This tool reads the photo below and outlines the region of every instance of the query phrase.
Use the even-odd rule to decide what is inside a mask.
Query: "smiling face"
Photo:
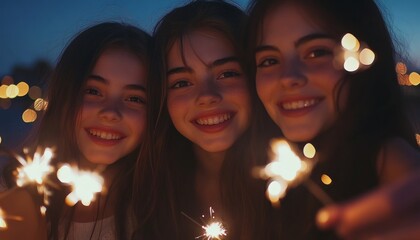
[[[336,86],[344,76],[344,72],[333,67],[334,50],[338,43],[324,31],[302,16],[303,11],[292,5],[281,5],[269,12],[264,21],[263,32],[255,55],[257,67],[256,82],[258,94],[270,116],[281,129],[286,138],[292,141],[310,141],[324,131],[331,127],[337,116],[335,96],[335,90]],[[342,89],[346,92],[346,86]]]
[[[237,58],[233,46],[222,34],[208,30],[197,30],[184,36],[182,42],[178,39],[171,48],[167,57],[167,75],[168,87],[167,106],[172,121],[177,130],[196,145],[209,152],[217,152],[226,151],[248,127],[250,114],[250,99],[245,77]]]
[[[83,101],[76,125],[76,136],[78,146],[85,159],[85,164],[103,164],[108,165],[115,162],[135,149],[140,144],[145,127],[146,115],[146,96],[145,92],[146,76],[146,70],[143,64],[138,57],[124,50],[116,49],[109,49],[102,53],[87,80],[84,90],[84,96]]]

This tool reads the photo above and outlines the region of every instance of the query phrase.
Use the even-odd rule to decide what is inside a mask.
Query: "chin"
[[[284,132],[284,135],[287,140],[293,142],[308,142],[312,141],[313,138],[314,140],[314,136],[306,132],[296,133],[290,133]]]

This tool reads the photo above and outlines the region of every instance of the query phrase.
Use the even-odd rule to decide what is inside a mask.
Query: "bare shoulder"
[[[377,162],[378,172],[380,179],[381,183],[387,184],[388,183],[394,182],[409,175],[411,173],[415,171],[420,169],[420,149],[415,147],[411,146],[408,142],[401,138],[393,138],[386,142],[386,144],[382,147],[378,156]]]

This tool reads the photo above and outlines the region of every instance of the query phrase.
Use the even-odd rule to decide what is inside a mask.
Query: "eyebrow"
[[[294,45],[296,46],[294,47],[298,47],[303,44],[312,40],[317,39],[335,39],[332,36],[324,33],[313,33],[308,35],[307,35],[297,40]]]
[[[214,62],[209,65],[209,68],[211,68],[223,65],[230,62],[239,62],[239,59],[238,58],[234,56],[229,56],[231,57],[228,57],[220,59],[215,60]]]
[[[214,62],[209,65],[208,64],[208,68],[212,68],[223,65],[230,62],[239,62],[239,58],[238,58],[234,56],[230,56],[230,57],[223,58],[215,60]],[[167,76],[172,74],[179,73],[188,72],[190,73],[194,71],[190,68],[191,67],[185,66],[183,67],[176,67],[168,70],[167,72]]]
[[[109,85],[109,81],[101,76],[93,74],[92,74],[88,76],[88,79],[91,80],[99,82],[106,85]],[[135,90],[140,90],[145,92],[146,90],[145,86],[138,84],[129,84],[125,86],[124,85],[124,89]]]
[[[315,39],[334,39],[332,36],[324,33],[314,33],[305,36],[299,39],[294,43],[295,47],[299,47],[299,46]],[[277,51],[279,50],[275,47],[270,45],[261,45],[256,48],[255,53],[257,53],[263,51]]]

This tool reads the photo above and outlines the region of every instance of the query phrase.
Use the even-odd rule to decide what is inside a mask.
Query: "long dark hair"
[[[248,56],[252,63],[254,77],[255,75],[255,59],[253,50],[260,40],[265,17],[273,9],[283,4],[291,4],[298,7],[305,14],[308,20],[318,25],[339,41],[344,34],[351,33],[370,47],[376,54],[375,62],[370,68],[353,73],[347,73],[336,88],[336,100],[342,97],[341,88],[344,84],[348,85],[348,97],[344,109],[337,108],[339,116],[334,126],[326,133],[319,136],[313,140],[317,147],[317,151],[323,159],[313,172],[313,179],[322,186],[320,179],[321,173],[328,173],[334,180],[334,184],[323,188],[337,201],[345,200],[365,192],[378,185],[377,162],[379,152],[391,138],[399,137],[405,139],[415,147],[414,134],[410,128],[410,124],[404,112],[403,99],[395,70],[396,56],[393,39],[380,9],[373,0],[348,1],[312,0],[255,0],[250,3],[248,7],[250,18],[248,29]],[[284,228],[284,236],[293,237],[297,239],[315,229],[313,225],[315,212],[321,205],[304,199],[303,195],[294,197],[293,193],[285,199],[284,212],[291,211],[295,205],[295,216],[299,215],[297,209],[302,213],[300,218],[291,218],[285,217],[284,224],[289,226]],[[298,189],[291,192],[303,192]],[[295,223],[289,219],[296,219]],[[253,87],[255,90],[255,79]],[[301,224],[296,223],[301,220]]]
[[[88,77],[101,54],[106,50],[112,48],[121,49],[135,54],[148,70],[150,59],[151,36],[139,28],[125,23],[113,22],[105,22],[88,27],[75,36],[61,54],[51,77],[48,82],[48,91],[47,95],[48,107],[34,133],[28,142],[28,146],[35,148],[55,147],[55,155],[52,164],[56,166],[62,162],[75,163],[80,159],[81,153],[76,142],[75,129],[78,113],[81,107],[83,96],[83,88]],[[114,211],[116,230],[118,239],[128,239],[127,233],[128,217],[128,209],[131,205],[125,202],[131,197],[133,167],[138,156],[139,148],[116,162],[111,166],[119,169],[108,192],[113,191],[118,198]],[[59,221],[65,216],[67,232],[74,212],[64,204],[67,188],[53,189],[47,213],[47,220],[50,225],[49,239],[59,239]]]
[[[149,129],[149,135],[147,139],[151,139],[151,143],[143,143],[154,152],[148,167],[139,165],[136,169],[140,172],[135,176],[143,175],[145,169],[149,169],[155,179],[151,195],[145,199],[137,201],[149,202],[153,212],[138,209],[139,216],[144,219],[151,216],[150,220],[143,223],[148,227],[143,227],[147,239],[186,239],[181,225],[186,218],[180,214],[186,206],[197,204],[192,200],[195,196],[192,177],[194,173],[196,160],[193,152],[192,143],[180,134],[175,128],[172,123],[166,106],[167,102],[166,57],[174,42],[186,34],[199,29],[212,29],[224,35],[232,44],[239,59],[243,59],[242,38],[244,31],[246,16],[238,7],[223,1],[193,1],[184,6],[172,10],[159,21],[154,31],[155,50],[152,65],[152,77],[148,95],[153,96],[150,101],[149,123],[155,127]],[[242,239],[246,237],[250,239],[256,239],[263,236],[262,229],[264,225],[264,212],[261,208],[265,203],[263,196],[263,189],[257,187],[250,177],[250,166],[255,164],[248,151],[253,148],[249,139],[250,129],[234,144],[228,152],[222,167],[221,187],[222,203],[226,211],[225,225],[229,225],[229,239]],[[195,228],[195,223],[186,221]],[[142,192],[138,192],[140,200]],[[243,63],[243,70],[247,69]],[[141,190],[146,188],[137,187]]]

